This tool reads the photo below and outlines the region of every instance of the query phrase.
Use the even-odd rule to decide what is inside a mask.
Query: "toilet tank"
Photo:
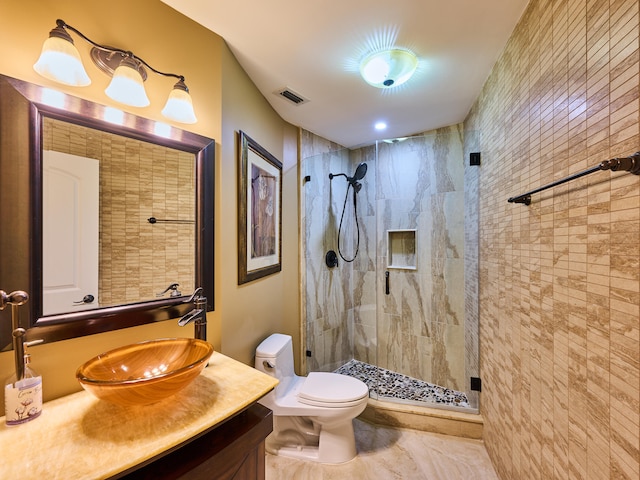
[[[284,395],[289,386],[295,377],[293,357],[292,340],[291,336],[282,334],[273,334],[262,341],[256,349],[255,364],[255,368],[278,379],[280,384],[275,388],[276,396]]]

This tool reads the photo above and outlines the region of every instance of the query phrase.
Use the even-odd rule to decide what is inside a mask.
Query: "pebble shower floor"
[[[367,384],[371,395],[380,398],[390,398],[459,407],[469,407],[468,399],[465,393],[426,382],[376,366],[355,360],[351,360],[337,369],[335,373],[351,376],[357,378]]]

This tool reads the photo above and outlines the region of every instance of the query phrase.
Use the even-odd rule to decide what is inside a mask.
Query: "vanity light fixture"
[[[147,69],[159,75],[178,78],[161,113],[168,119],[187,124],[197,122],[189,92],[182,75],[156,70],[145,61],[131,52],[98,44],[73,27],[59,19],[55,21],[57,25],[50,33],[49,37],[44,43],[40,57],[34,65],[34,70],[45,78],[69,86],[88,86],[91,81],[83,65],[78,51],[68,30],[73,32],[92,45],[90,56],[95,65],[102,71],[113,77],[105,92],[112,100],[131,106],[144,107],[150,104],[143,83],[147,78]]]
[[[418,65],[418,59],[414,53],[408,50],[400,48],[392,48],[388,49],[375,51],[364,57],[360,64],[360,71],[361,75],[366,82],[375,87],[384,89],[401,85],[411,78],[415,71]]]

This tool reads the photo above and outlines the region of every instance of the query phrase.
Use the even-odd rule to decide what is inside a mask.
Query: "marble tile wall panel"
[[[599,172],[533,196],[531,206],[507,204],[507,198],[587,168],[609,158],[627,155],[639,151],[640,17],[638,0],[531,0],[465,122],[465,151],[482,151],[482,166],[472,174],[478,175],[480,343],[484,440],[500,478],[637,479],[640,475],[640,178],[632,174]],[[475,182],[469,171],[467,186]]]
[[[178,282],[183,293],[194,290],[194,274],[195,230],[192,224],[151,224],[146,221],[150,217],[193,220],[195,216],[194,165],[193,155],[51,119],[45,119],[43,130],[43,146],[47,149],[100,160],[100,174],[99,301],[102,306],[135,302],[141,299],[153,299],[171,283]]]
[[[377,364],[377,310],[376,303],[378,290],[377,275],[376,270],[363,272],[356,270],[353,274],[354,320],[354,343],[353,358],[372,364]]]
[[[338,251],[337,242],[339,221],[347,185],[343,176],[329,180],[329,173],[347,173],[350,167],[348,151],[339,146],[303,130],[302,134],[301,167],[302,177],[309,175],[311,180],[303,184],[301,223],[304,227],[304,235],[301,241],[304,254],[301,269],[304,273],[302,291],[302,314],[305,321],[303,326],[305,349],[311,351],[311,357],[306,357],[305,372],[316,371],[332,371],[340,365],[353,358],[353,309],[351,264],[340,261],[337,268],[329,269],[325,263],[325,256],[328,250]],[[345,248],[353,248],[349,243]]]
[[[350,161],[353,172],[361,162],[367,163],[367,172],[365,177],[360,181],[362,188],[357,196],[360,233],[360,247],[358,255],[353,264],[354,345],[352,358],[373,363],[378,362],[378,320],[377,299],[379,291],[377,260],[377,219],[376,212],[377,158],[375,145],[350,151]],[[351,231],[352,239],[355,232]]]

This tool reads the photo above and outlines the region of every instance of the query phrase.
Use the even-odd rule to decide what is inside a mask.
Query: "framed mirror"
[[[207,300],[207,310],[213,310],[214,140],[49,89],[0,75],[0,287],[6,291],[25,290],[30,296],[29,302],[19,308],[20,325],[27,329],[27,340],[41,338],[50,342],[179,317],[192,308],[186,301],[196,287],[202,286]],[[0,311],[0,349],[11,349],[11,311]],[[91,278],[86,287],[79,279]]]

